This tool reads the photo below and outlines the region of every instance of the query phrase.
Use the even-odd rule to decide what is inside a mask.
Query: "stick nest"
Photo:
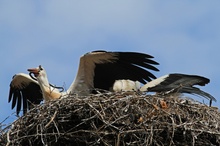
[[[62,145],[114,145],[118,146],[129,145],[153,145],[157,146],[170,145],[177,145],[181,146],[190,145],[220,145],[220,114],[217,108],[208,106],[188,99],[180,98],[180,95],[171,95],[167,96],[159,95],[140,95],[137,93],[127,94],[129,93],[99,93],[101,94],[92,95],[85,97],[79,97],[75,95],[65,98],[59,100],[53,101],[36,106],[25,115],[13,122],[8,130],[1,135],[0,141],[0,145],[51,145],[55,146]]]

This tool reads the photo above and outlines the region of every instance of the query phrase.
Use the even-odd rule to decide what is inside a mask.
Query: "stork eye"
[[[39,64],[39,69],[42,70],[43,70],[42,66],[40,65]]]

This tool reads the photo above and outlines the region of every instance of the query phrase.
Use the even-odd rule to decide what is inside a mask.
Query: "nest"
[[[62,145],[114,145],[118,146],[129,145],[153,145],[157,146],[170,145],[220,145],[220,114],[217,108],[211,107],[191,100],[180,98],[180,95],[171,95],[167,96],[159,95],[140,95],[137,93],[102,93],[85,97],[79,97],[75,95],[58,100],[49,102],[35,107],[26,114],[26,115],[19,118],[13,123],[11,125],[10,129],[1,136],[0,143],[4,145],[51,145],[55,146]]]

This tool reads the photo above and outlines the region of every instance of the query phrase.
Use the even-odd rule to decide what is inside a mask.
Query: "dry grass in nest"
[[[130,95],[126,93],[102,93],[82,98],[73,95],[67,98],[42,104],[29,111],[26,115],[21,117],[14,122],[8,130],[7,133],[2,134],[0,141],[4,145],[54,145],[114,145],[118,146],[129,145],[156,145],[154,146],[169,145],[220,145],[219,137],[220,139],[220,114],[217,108],[211,107],[200,103],[196,103],[186,99],[181,98],[177,95],[161,96],[163,95],[139,95],[136,93]]]

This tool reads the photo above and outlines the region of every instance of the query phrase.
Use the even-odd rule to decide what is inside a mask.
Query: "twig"
[[[51,119],[45,126],[46,129],[52,122],[53,122],[55,117],[56,117],[58,111],[55,111]]]

